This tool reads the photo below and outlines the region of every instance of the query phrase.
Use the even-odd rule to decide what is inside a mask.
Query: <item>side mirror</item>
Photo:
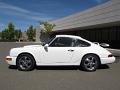
[[[48,44],[45,44],[44,49],[47,50],[48,50]]]
[[[45,46],[45,42],[42,42],[42,46]]]
[[[99,45],[106,48],[110,46],[110,45],[106,43],[102,43]]]

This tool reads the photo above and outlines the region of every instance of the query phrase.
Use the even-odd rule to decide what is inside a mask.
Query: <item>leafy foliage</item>
[[[34,40],[36,33],[36,28],[35,30],[31,24],[27,30],[27,34],[29,42],[30,41],[34,41]]]
[[[22,31],[20,30],[15,30],[15,37],[18,41],[22,36]]]
[[[43,27],[43,32],[48,33],[46,34],[50,34],[55,26],[57,26],[55,24],[51,24],[47,22],[40,22],[40,25],[43,25],[44,29]]]
[[[1,32],[1,39],[4,41],[15,41],[19,38],[20,38],[17,32],[19,31],[17,30],[16,30],[13,24],[13,23],[10,22],[8,25],[8,27]]]

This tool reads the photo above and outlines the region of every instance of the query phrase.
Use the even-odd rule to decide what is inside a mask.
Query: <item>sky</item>
[[[62,18],[69,15],[76,13],[81,12],[92,7],[102,4],[110,0],[0,0],[0,31],[7,27],[8,23],[11,22],[15,25],[15,28],[20,29],[23,31],[24,31],[31,25],[35,26],[34,27],[39,25],[39,21],[50,21]]]

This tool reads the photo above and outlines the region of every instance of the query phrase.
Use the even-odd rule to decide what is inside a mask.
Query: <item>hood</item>
[[[27,45],[22,47],[25,47],[23,48],[30,47],[42,47],[42,45]]]
[[[31,50],[32,49],[37,49],[37,47],[40,48],[38,47],[42,47],[42,45],[28,45],[26,46],[13,48],[10,50],[10,56],[18,56],[18,54],[22,52]]]

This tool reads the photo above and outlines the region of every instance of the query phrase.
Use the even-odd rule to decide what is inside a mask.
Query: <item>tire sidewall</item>
[[[83,70],[90,72],[97,71],[95,70],[99,67],[100,61],[99,63],[99,59],[96,55],[92,54],[87,54],[89,55],[85,55],[82,59],[81,63],[80,67],[81,66]],[[84,62],[87,57],[90,57],[91,56],[95,58],[97,64],[96,64],[95,68],[91,70],[87,69],[84,65]]]
[[[34,69],[35,65],[35,61],[33,57],[31,55],[27,54],[20,54],[22,55],[18,56],[16,64],[18,69],[18,70],[23,71],[30,71]],[[26,69],[22,69],[19,64],[20,58],[24,56],[29,57],[31,60],[32,64],[30,68]]]

